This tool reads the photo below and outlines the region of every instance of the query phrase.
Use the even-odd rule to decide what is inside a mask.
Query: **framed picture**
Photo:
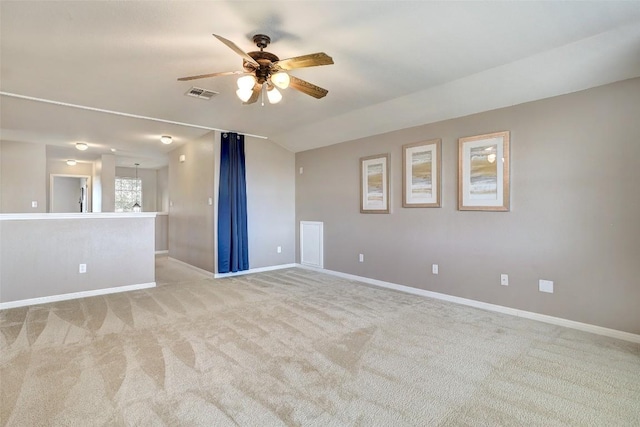
[[[403,146],[403,207],[441,207],[441,139],[426,141]]]
[[[360,158],[360,213],[390,213],[389,190],[389,164],[390,158],[389,154],[381,154],[377,155]]]
[[[510,135],[509,131],[467,137],[459,139],[458,203],[458,210],[509,211],[510,205],[509,161],[510,145]]]

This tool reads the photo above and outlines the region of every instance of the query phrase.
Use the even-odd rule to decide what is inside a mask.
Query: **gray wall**
[[[102,212],[102,160],[101,158],[94,161],[93,174],[92,185],[92,189],[91,193],[92,201],[91,205],[92,207],[92,212]]]
[[[187,143],[175,149],[169,153],[169,196],[171,204],[169,208],[169,221],[168,244],[169,256],[199,268],[214,273],[214,205],[208,205],[208,199],[214,197],[214,138],[218,136],[211,132],[196,140]],[[183,164],[179,160],[180,155],[185,155],[186,159]]]
[[[116,168],[115,163],[115,156],[110,154],[103,154],[101,157],[101,177],[100,181],[101,189],[101,212],[115,212],[115,172]]]
[[[46,171],[46,150],[45,145],[19,142],[0,141],[0,213],[42,213],[47,211],[46,186],[48,182]],[[35,208],[32,207],[32,201],[36,201],[39,205]]]
[[[220,134],[213,132],[200,139],[186,144],[169,153],[169,199],[171,203],[169,210],[169,256],[211,272],[217,272],[216,240],[217,226],[217,205],[219,170]],[[295,259],[295,201],[294,154],[267,140],[245,137],[249,248],[250,269],[292,263]],[[183,154],[187,157],[184,163],[179,163],[179,157]],[[208,205],[208,198],[213,198],[213,206]],[[282,247],[282,253],[277,253],[277,246]]]
[[[154,233],[154,217],[128,218],[97,218],[89,216],[80,219],[0,220],[0,232],[2,236],[0,255],[2,266],[0,273],[0,302],[6,302],[78,292],[155,282]],[[79,263],[87,264],[87,273],[79,274]]]
[[[269,141],[245,137],[247,197],[249,247],[250,267],[255,268],[291,263],[295,262],[295,154]],[[278,245],[282,248],[282,253],[277,253]]]
[[[169,170],[168,166],[166,166],[157,170],[157,193],[156,197],[157,203],[157,212],[169,212]]]
[[[304,175],[296,174],[296,220],[324,221],[325,268],[333,270],[635,333],[640,333],[640,220],[640,169],[637,164],[640,157],[640,79],[633,79],[577,93],[399,131],[296,154],[296,169],[304,167]],[[511,212],[483,212],[457,211],[457,138],[503,130],[511,130]],[[442,138],[442,208],[401,208],[401,145],[435,138]],[[359,214],[359,157],[379,153],[391,153],[392,214]],[[555,294],[538,292],[538,279],[555,281]],[[500,273],[509,274],[509,287],[500,286]],[[431,275],[432,263],[439,264],[440,275]],[[365,254],[365,263],[358,263],[358,253]]]
[[[155,252],[161,252],[168,251],[168,214],[164,213],[158,213],[156,217],[155,224]]]

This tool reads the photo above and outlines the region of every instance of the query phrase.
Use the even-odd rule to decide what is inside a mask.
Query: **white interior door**
[[[302,265],[304,265],[319,268],[323,268],[323,222],[307,221],[300,221],[300,260]]]

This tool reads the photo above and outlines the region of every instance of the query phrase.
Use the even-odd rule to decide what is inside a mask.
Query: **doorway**
[[[71,175],[51,174],[50,179],[50,196],[49,213],[84,213],[91,212],[89,192],[90,188],[90,176],[78,175]]]

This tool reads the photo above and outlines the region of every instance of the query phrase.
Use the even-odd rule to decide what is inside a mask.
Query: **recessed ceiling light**
[[[172,137],[170,136],[164,135],[160,137],[161,142],[166,145],[171,144],[172,142]]]
[[[76,160],[70,159],[66,161],[66,164],[70,166],[73,166],[77,164]]]
[[[76,149],[81,150],[79,151],[84,151],[88,149],[88,145],[85,143],[76,143]]]
[[[116,149],[114,148],[109,149],[113,152],[116,152]]]

